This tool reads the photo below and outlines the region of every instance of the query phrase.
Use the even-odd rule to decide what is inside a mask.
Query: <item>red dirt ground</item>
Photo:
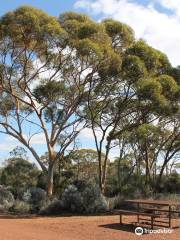
[[[0,216],[0,240],[157,240],[180,240],[180,228],[173,229],[173,233],[159,234],[145,234],[141,236],[137,236],[134,232],[134,227],[125,224],[122,226],[118,225],[119,220],[119,216],[89,216],[57,217],[41,217],[21,218],[9,216]],[[123,216],[123,223],[129,223],[136,220],[134,217]],[[173,226],[180,225],[180,219],[178,220],[173,220]]]

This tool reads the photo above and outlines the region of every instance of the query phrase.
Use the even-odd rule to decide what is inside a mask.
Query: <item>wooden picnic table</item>
[[[140,205],[150,205],[163,207],[165,206],[169,208],[167,209],[149,208],[142,209],[145,211],[146,210],[155,213],[155,212],[168,213],[168,222],[161,221],[157,221],[155,222],[164,223],[168,223],[168,227],[171,228],[171,225],[172,213],[179,213],[180,215],[180,211],[178,210],[173,210],[172,207],[175,206],[180,206],[180,202],[173,201],[169,200],[155,200],[139,199],[136,199],[132,200],[125,200],[125,203],[132,204],[137,204],[137,212],[140,212]],[[140,215],[137,215],[137,218],[138,224],[140,220],[146,220],[144,219],[140,219]],[[157,224],[156,225],[157,227]]]
[[[180,206],[180,202],[173,201],[169,200],[155,200],[139,199],[135,199],[133,200],[125,200],[126,203],[130,203],[145,204],[154,205],[169,206]]]

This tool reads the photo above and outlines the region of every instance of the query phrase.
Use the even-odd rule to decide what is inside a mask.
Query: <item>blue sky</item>
[[[107,0],[65,0],[67,1],[55,0],[0,0],[0,16],[22,5],[30,5],[43,10],[51,15],[57,16],[61,13],[67,11],[76,11],[86,13],[96,20],[99,21],[104,18],[110,17],[126,23],[130,25],[134,29],[136,37],[145,39],[152,46],[161,50],[167,54],[171,62],[175,66],[180,64],[180,0]],[[8,137],[0,135],[0,160],[8,156],[8,152],[12,150],[17,144],[15,141]],[[80,139],[83,143],[82,147],[93,147],[92,139],[92,135],[89,130],[85,130]],[[42,153],[44,149],[42,143],[42,139],[39,135],[34,141]]]
[[[1,15],[18,7],[18,6],[25,5],[30,5],[41,9],[47,12],[52,15],[58,16],[59,14],[60,13],[66,11],[73,10],[73,6],[76,1],[72,0],[60,1],[62,0],[25,0],[27,1],[21,0],[0,0],[0,15]]]

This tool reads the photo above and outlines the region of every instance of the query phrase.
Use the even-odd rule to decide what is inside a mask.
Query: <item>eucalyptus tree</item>
[[[105,29],[111,40],[111,43],[113,50],[119,57],[118,67],[112,68],[108,71],[99,71],[98,76],[99,81],[95,81],[91,83],[92,87],[90,91],[89,91],[86,116],[89,120],[89,124],[92,129],[98,154],[99,162],[99,181],[101,190],[104,191],[107,172],[107,162],[110,150],[114,145],[114,140],[119,139],[125,131],[131,131],[136,128],[141,124],[151,122],[158,118],[163,114],[170,114],[178,111],[177,100],[179,92],[179,88],[175,80],[170,74],[172,67],[167,58],[166,55],[151,47],[142,40],[134,40],[132,29],[128,26],[114,20],[108,19],[103,22]],[[103,151],[105,154],[105,159],[103,162],[101,158]]]
[[[163,138],[161,143],[158,147],[159,150],[158,150],[161,155],[161,162],[159,172],[157,179],[157,186],[161,183],[163,174],[164,174],[165,169],[169,167],[169,164],[171,169],[176,162],[176,164],[180,163],[180,156],[179,158],[180,150],[180,122],[179,120],[180,114],[177,118],[177,115],[176,115],[171,118],[165,121],[161,124],[164,131],[164,133]]]
[[[53,169],[57,160],[65,154],[66,150],[72,146],[76,137],[85,124],[82,120],[81,113],[83,106],[82,102],[86,99],[89,86],[92,79],[96,74],[98,69],[108,69],[117,58],[111,47],[110,40],[103,26],[90,20],[87,16],[81,14],[71,13],[63,14],[57,19],[48,15],[40,10],[30,7],[23,6],[2,16],[0,20],[0,81],[1,85],[0,106],[0,119],[1,133],[7,134],[18,140],[21,143],[30,151],[44,172],[47,176],[47,192],[50,197],[53,193]],[[33,138],[39,133],[48,153],[48,164],[46,165],[40,158],[38,146],[33,143]]]
[[[27,188],[31,187],[35,187],[37,184],[38,178],[40,174],[40,172],[36,165],[21,157],[15,156],[6,160],[5,165],[2,169],[0,180],[0,183],[11,188],[11,190],[16,197],[20,197],[23,192],[27,190]]]
[[[145,123],[139,126],[135,129],[133,131],[129,132],[128,141],[127,141],[133,154],[133,158],[136,160],[137,174],[140,179],[141,175],[145,175],[145,185],[148,185],[155,181],[157,174],[158,163],[159,157],[162,152],[161,153],[162,147],[162,143],[165,139],[166,134],[165,132],[160,125],[156,124],[156,125],[148,123],[149,124]]]
[[[130,131],[126,131],[119,140],[121,144],[121,152],[125,155],[131,153],[131,157],[135,160],[136,164],[137,175],[138,175],[140,180],[145,174],[145,185],[154,188],[153,190],[157,190],[159,185],[161,182],[164,171],[168,168],[172,169],[180,160],[179,158],[180,148],[180,132],[179,125],[180,123],[177,114],[170,116],[162,116],[150,123],[142,123],[137,127]],[[124,142],[124,136],[126,137]]]
[[[70,12],[63,14],[57,19],[41,11],[31,7],[22,7],[4,15],[0,20],[0,119],[1,133],[7,134],[15,138],[31,152],[47,176],[47,192],[50,197],[53,192],[53,179],[54,167],[57,161],[66,154],[67,149],[74,148],[75,140],[81,129],[87,126],[92,128],[98,153],[99,171],[99,188],[104,189],[105,185],[108,157],[113,141],[117,138],[126,130],[130,130],[136,127],[148,117],[148,121],[152,121],[159,114],[177,111],[176,97],[178,89],[174,79],[178,78],[178,70],[173,69],[164,54],[150,47],[142,41],[135,41],[133,31],[129,26],[109,19],[99,23],[94,22],[85,15]],[[33,143],[33,138],[39,134],[42,138],[48,153],[48,165],[40,158],[38,146]],[[102,159],[104,146],[105,146],[105,158]]]

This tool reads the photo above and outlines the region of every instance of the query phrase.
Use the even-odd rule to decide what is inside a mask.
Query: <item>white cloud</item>
[[[156,0],[156,2],[157,2],[167,9],[172,10],[173,10],[176,18],[179,17],[180,19],[180,0]]]
[[[32,137],[30,143],[31,141],[31,144],[35,145],[39,144],[37,145],[45,145],[46,143],[46,141],[44,133],[40,133],[38,134],[37,134]]]
[[[166,53],[170,60],[173,65],[180,65],[180,43],[180,0],[152,0],[150,5],[145,6],[141,5],[138,3],[127,0],[80,0],[75,2],[75,8],[82,8],[90,13],[95,15],[100,14],[101,18],[110,17],[125,23],[129,24],[135,31],[136,37],[145,39],[149,44],[158,49]],[[157,3],[168,10],[172,10],[172,14],[167,15],[167,12],[158,11],[155,7]]]
[[[95,151],[97,150],[95,144],[94,136],[91,128],[84,128],[80,133],[78,137],[79,139],[81,144],[81,148],[90,148],[95,150]],[[119,148],[117,147],[115,147],[110,150],[109,157],[110,160],[114,160],[115,158],[119,156]],[[96,131],[96,137],[97,135],[98,144],[100,141],[102,136],[102,132],[100,131]],[[105,150],[106,140],[104,140],[103,145],[103,150],[105,153]],[[109,129],[106,135],[109,133],[110,129],[109,127]],[[106,137],[104,138],[106,139]]]
[[[88,139],[88,140],[93,138],[93,133],[91,128],[83,128],[79,135],[79,137],[83,138],[83,137],[87,139]]]
[[[0,143],[0,151],[4,151],[4,152],[8,151],[9,152],[13,150],[17,145],[20,145],[18,141],[13,138],[9,136],[6,137],[2,140],[4,141]]]
[[[3,142],[0,143],[0,151],[3,152],[1,151],[5,152],[9,152],[13,150],[16,146],[20,146],[24,147],[19,141],[14,138],[10,136],[7,136],[3,138]],[[45,138],[43,133],[39,133],[41,134],[34,135],[31,140],[32,145],[33,144],[40,145],[44,145],[45,143]],[[28,138],[25,134],[24,136],[26,140]]]

